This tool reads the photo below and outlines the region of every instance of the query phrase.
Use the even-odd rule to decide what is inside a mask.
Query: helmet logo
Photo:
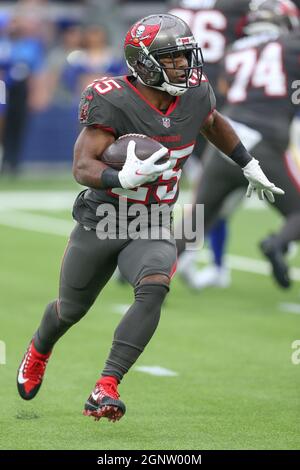
[[[143,36],[143,35],[145,32],[146,27],[144,25],[140,25],[136,28],[135,35],[133,31],[131,31],[131,34],[134,42],[138,42],[140,40],[148,38],[150,36]]]
[[[136,24],[127,34],[125,41],[125,45],[129,45],[139,46],[141,40],[145,46],[149,47],[155,38],[160,28],[160,24],[148,25],[140,24]]]

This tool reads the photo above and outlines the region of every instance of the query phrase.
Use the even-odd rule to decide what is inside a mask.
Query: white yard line
[[[114,314],[115,313],[122,315],[126,315],[125,314],[130,307],[132,305],[128,304],[113,304],[111,307],[111,308]]]
[[[0,191],[0,211],[9,209],[18,210],[22,209],[33,210],[70,210],[79,191],[67,190],[27,191],[10,191]],[[266,204],[253,197],[249,199],[245,198],[243,204],[246,210],[266,210]],[[191,203],[191,191],[186,190],[181,190],[178,202],[180,204]]]
[[[285,313],[287,313],[300,314],[300,304],[292,303],[280,303],[278,307],[280,308],[278,309],[282,311]]]
[[[3,225],[20,229],[67,237],[70,233],[74,226],[74,222],[44,215],[23,212],[20,210],[70,210],[77,193],[73,191],[31,191],[27,192],[19,191],[4,191],[0,193],[0,225]],[[270,264],[264,261],[237,255],[227,255],[227,265],[232,269],[266,276],[270,276]],[[203,249],[199,254],[199,260],[206,263],[210,261],[210,254],[208,250]],[[300,281],[300,268],[291,268],[291,276],[294,281]],[[250,205],[257,210],[257,203],[251,199]],[[185,199],[188,192],[186,191],[182,193]]]
[[[174,377],[179,375],[177,372],[164,368],[160,366],[137,366],[133,369],[136,371],[145,373],[151,375],[155,376],[159,376]]]
[[[36,214],[13,211],[0,211],[0,225],[3,225],[20,229],[67,237],[74,227],[74,222],[52,217]],[[270,267],[268,263],[264,261],[242,256],[228,254],[226,257],[228,267],[240,271],[268,276],[270,275]],[[210,262],[210,254],[209,250],[203,249],[199,254],[199,260],[206,263]],[[300,268],[291,268],[291,278],[295,281],[300,281]]]
[[[0,212],[6,210],[70,210],[79,191],[0,191]]]
[[[240,271],[268,276],[270,275],[270,266],[268,262],[264,261],[237,255],[232,255],[228,254],[226,257],[226,263],[229,268]],[[203,249],[199,254],[198,260],[206,263],[210,263],[211,259],[211,254],[209,250]],[[291,274],[291,278],[295,281],[300,281],[300,268],[291,268],[290,272]]]
[[[23,212],[11,211],[0,211],[0,224],[3,225],[20,229],[49,234],[63,236],[68,236],[74,227],[74,221],[68,221],[58,218],[52,217],[36,214],[32,214]]]

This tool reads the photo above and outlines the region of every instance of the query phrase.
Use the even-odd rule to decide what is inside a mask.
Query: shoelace
[[[34,359],[32,359],[32,355],[33,354],[29,353],[27,360],[24,366],[24,375],[30,380],[34,382],[39,382],[43,376],[45,369],[48,360]]]
[[[106,383],[104,384],[102,383],[98,386],[102,388],[101,392],[105,395],[107,395],[113,398],[118,399],[120,395],[119,394],[117,390],[115,385],[111,383]]]

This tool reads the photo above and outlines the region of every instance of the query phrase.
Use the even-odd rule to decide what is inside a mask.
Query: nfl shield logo
[[[165,128],[170,128],[171,122],[169,118],[163,117],[162,120],[162,122]]]

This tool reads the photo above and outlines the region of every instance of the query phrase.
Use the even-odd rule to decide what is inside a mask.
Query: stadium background
[[[28,58],[27,70],[17,70],[17,77],[29,79],[31,86],[28,96],[20,95],[15,109],[24,109],[18,162],[5,169],[0,178],[0,335],[2,356],[0,362],[0,449],[292,449],[299,448],[300,415],[299,380],[300,365],[292,361],[293,343],[300,339],[299,254],[295,250],[291,255],[294,283],[289,291],[279,291],[269,275],[269,267],[261,257],[256,242],[280,225],[279,217],[264,205],[251,200],[234,215],[230,229],[231,235],[228,261],[233,270],[233,284],[228,290],[210,290],[196,294],[176,278],[163,312],[161,324],[151,343],[121,387],[122,396],[128,405],[128,415],[116,426],[105,422],[95,423],[81,416],[82,406],[105,357],[114,328],[132,297],[131,289],[112,280],[86,318],[59,343],[48,369],[42,391],[33,403],[21,402],[16,393],[15,376],[24,348],[39,320],[46,303],[56,295],[60,261],[72,225],[71,206],[80,188],[71,177],[72,148],[78,132],[77,111],[80,92],[96,76],[120,74],[125,71],[120,44],[129,25],[138,18],[154,12],[167,11],[167,2],[108,1],[29,1],[0,2],[0,64],[6,63],[7,31],[14,17],[14,31]],[[299,122],[295,122],[291,152],[300,152]],[[182,186],[182,200],[189,202],[190,186],[186,179]],[[199,264],[208,261],[205,249],[199,255]],[[2,105],[0,121],[2,130],[4,113]],[[20,123],[11,122],[11,128]],[[21,119],[17,112],[13,118]]]

